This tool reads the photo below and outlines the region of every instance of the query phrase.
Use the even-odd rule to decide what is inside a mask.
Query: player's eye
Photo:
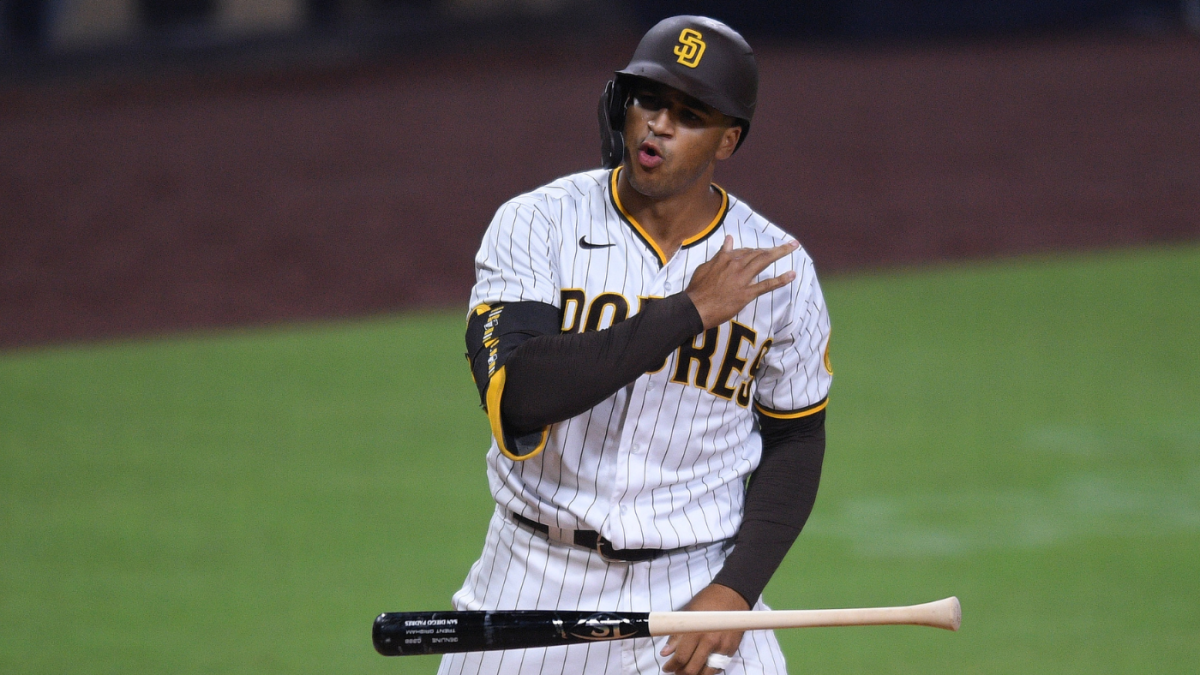
[[[649,110],[658,110],[663,108],[664,106],[660,98],[652,94],[642,93],[635,94],[634,99],[635,104],[644,109]]]

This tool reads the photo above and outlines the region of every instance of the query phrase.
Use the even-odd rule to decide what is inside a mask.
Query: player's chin
[[[663,171],[661,166],[648,170],[635,163],[628,167],[630,184],[637,192],[648,197],[655,198],[670,196],[673,192],[671,179],[667,172]]]
[[[670,196],[674,193],[668,186],[659,181],[654,181],[652,176],[650,179],[636,180],[631,176],[630,184],[636,192],[646,197],[653,199],[662,199]]]

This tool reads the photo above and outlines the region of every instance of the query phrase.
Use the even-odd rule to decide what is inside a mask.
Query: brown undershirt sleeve
[[[672,351],[704,330],[700,315],[686,293],[680,293],[651,302],[639,313],[605,330],[537,336],[523,342],[509,356],[506,363],[507,378],[501,405],[503,422],[517,434],[524,434],[583,413],[647,372],[659,368]]]
[[[512,346],[500,352],[508,376],[501,401],[501,414],[506,431],[525,435],[582,413],[651,370],[658,369],[673,350],[703,331],[703,322],[688,295],[681,293],[652,302],[636,315],[605,330],[562,334],[548,332],[556,308],[538,303],[523,303],[514,315],[532,317],[502,331],[500,342]],[[732,588],[753,605],[800,532],[815,503],[825,449],[824,409],[810,416],[789,420],[757,415],[763,442],[762,458],[749,483],[742,522],[733,550],[713,582]],[[483,323],[468,332],[468,358],[477,372],[482,394],[486,392],[487,350],[482,349]],[[535,329],[520,329],[520,323],[541,326]]]
[[[744,508],[743,522],[735,539],[735,546],[713,582],[736,590],[752,608],[768,582],[801,531],[812,510],[818,490],[825,448],[825,410],[792,421],[759,415],[763,445],[762,460],[750,480]]]

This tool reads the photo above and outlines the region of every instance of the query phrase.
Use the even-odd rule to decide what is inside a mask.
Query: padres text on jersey
[[[759,461],[761,446],[753,412],[789,419],[823,409],[832,377],[823,360],[829,337],[829,318],[810,257],[801,248],[764,270],[761,279],[795,270],[795,281],[750,303],[732,321],[706,331],[671,354],[657,371],[649,372],[587,412],[551,426],[543,453],[521,462],[504,457],[494,441],[488,456],[489,480],[495,500],[505,508],[552,527],[597,530],[618,548],[672,548],[732,538],[740,525],[745,479]],[[695,268],[715,255],[727,233],[736,247],[771,248],[791,237],[723,190],[724,205],[715,219],[668,260],[621,204],[614,189],[619,169],[577,173],[510,200],[497,211],[476,258],[477,282],[472,291],[471,307],[532,300],[560,307],[563,331],[601,330],[640,311],[646,303],[684,290]]]

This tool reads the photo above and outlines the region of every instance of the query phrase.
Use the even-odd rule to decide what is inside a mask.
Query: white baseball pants
[[[726,543],[700,545],[676,551],[643,563],[606,562],[596,551],[552,541],[547,536],[512,522],[499,507],[491,520],[482,556],[472,567],[463,587],[453,597],[454,608],[461,611],[521,609],[648,612],[678,610],[709,583],[722,566],[727,552]],[[441,661],[439,675],[656,675],[668,659],[659,655],[667,640],[666,636],[533,649],[447,654]],[[725,671],[727,675],[787,675],[784,658],[772,631],[746,631],[739,649]],[[755,610],[768,609],[759,599]]]

